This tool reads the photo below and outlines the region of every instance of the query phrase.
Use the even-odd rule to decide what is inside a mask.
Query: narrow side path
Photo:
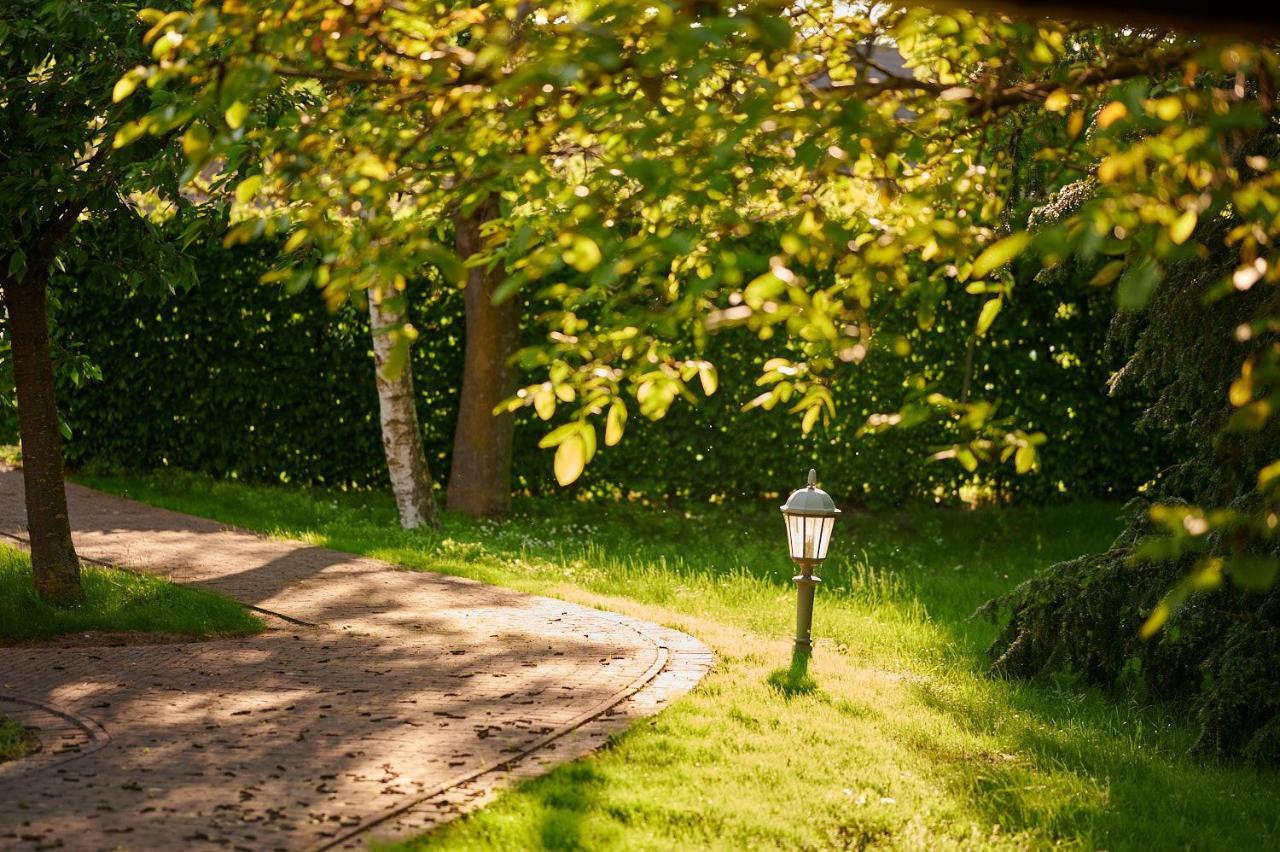
[[[388,563],[294,542],[278,541],[72,485],[67,488],[74,536],[80,556],[218,590],[246,603],[303,623],[250,638],[157,646],[0,649],[0,700],[43,708],[45,717],[93,734],[84,749],[63,748],[58,760],[26,760],[0,766],[0,847],[50,846],[72,849],[150,849],[184,847],[291,849],[351,847],[419,832],[487,800],[504,784],[576,757],[693,687],[713,663],[709,650],[685,634],[639,620],[447,576],[400,570]],[[20,470],[0,470],[0,534],[21,540],[27,535]]]

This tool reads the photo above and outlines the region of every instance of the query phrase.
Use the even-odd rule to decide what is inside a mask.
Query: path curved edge
[[[363,826],[320,846],[319,850],[363,848],[367,839],[390,842],[412,838],[484,806],[514,784],[546,774],[560,765],[588,756],[640,720],[657,714],[670,703],[688,693],[714,668],[715,654],[699,640],[683,632],[610,611],[584,607],[598,616],[631,628],[660,652],[653,665],[631,684],[509,757],[461,774],[406,803],[393,808]]]
[[[0,774],[0,846],[14,840],[78,849],[165,849],[165,838],[180,836],[192,847],[237,845],[286,849],[347,849],[417,836],[488,802],[504,788],[587,754],[694,688],[714,666],[714,655],[702,642],[682,632],[630,616],[454,576],[410,569],[358,555],[277,539],[71,485],[68,489],[73,534],[82,559],[217,590],[281,621],[259,636],[171,646],[0,649],[0,689],[83,733],[80,747],[62,749],[56,765],[27,758]],[[0,535],[26,539],[19,471],[0,471]],[[72,782],[97,806],[89,815],[56,798]]]
[[[0,712],[35,735],[40,743],[40,750],[21,758],[0,764],[0,781],[10,781],[31,772],[48,770],[93,753],[109,744],[111,739],[106,730],[92,718],[74,713],[64,708],[32,700],[26,697],[0,692]]]

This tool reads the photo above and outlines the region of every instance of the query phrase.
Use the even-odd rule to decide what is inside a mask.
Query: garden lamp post
[[[795,644],[795,654],[809,655],[812,650],[811,631],[815,589],[821,579],[813,573],[826,557],[836,516],[840,513],[829,494],[816,487],[816,470],[810,469],[806,486],[793,492],[781,508],[786,526],[790,556],[800,569],[800,573],[793,578],[797,587],[797,626]]]

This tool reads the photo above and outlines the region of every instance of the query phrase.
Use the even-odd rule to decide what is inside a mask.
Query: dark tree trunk
[[[475,517],[490,517],[506,513],[510,509],[512,448],[515,416],[510,413],[494,415],[494,408],[515,392],[517,375],[511,360],[518,347],[519,315],[517,300],[509,299],[501,305],[493,304],[493,294],[502,277],[501,272],[477,267],[469,270],[465,291],[465,340],[463,380],[450,477],[447,492],[447,508]],[[464,259],[482,250],[481,224],[497,216],[496,201],[491,198],[470,214],[455,216],[457,253]]]
[[[66,500],[47,313],[47,279],[35,269],[21,282],[3,276],[3,287],[17,396],[26,508],[35,586],[42,597],[51,603],[66,604],[83,600],[79,563],[72,541]]]

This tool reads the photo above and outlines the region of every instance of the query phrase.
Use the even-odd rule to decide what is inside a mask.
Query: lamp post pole
[[[807,658],[812,652],[812,622],[816,588],[821,581],[814,573],[826,557],[835,520],[839,512],[829,494],[818,488],[816,471],[810,469],[806,487],[795,490],[781,508],[786,526],[790,556],[799,568],[799,573],[793,577],[797,590],[795,656]]]
[[[797,610],[795,648],[797,654],[811,655],[812,651],[811,629],[816,588],[821,579],[813,575],[811,566],[802,565],[800,574],[793,577],[797,590]]]

